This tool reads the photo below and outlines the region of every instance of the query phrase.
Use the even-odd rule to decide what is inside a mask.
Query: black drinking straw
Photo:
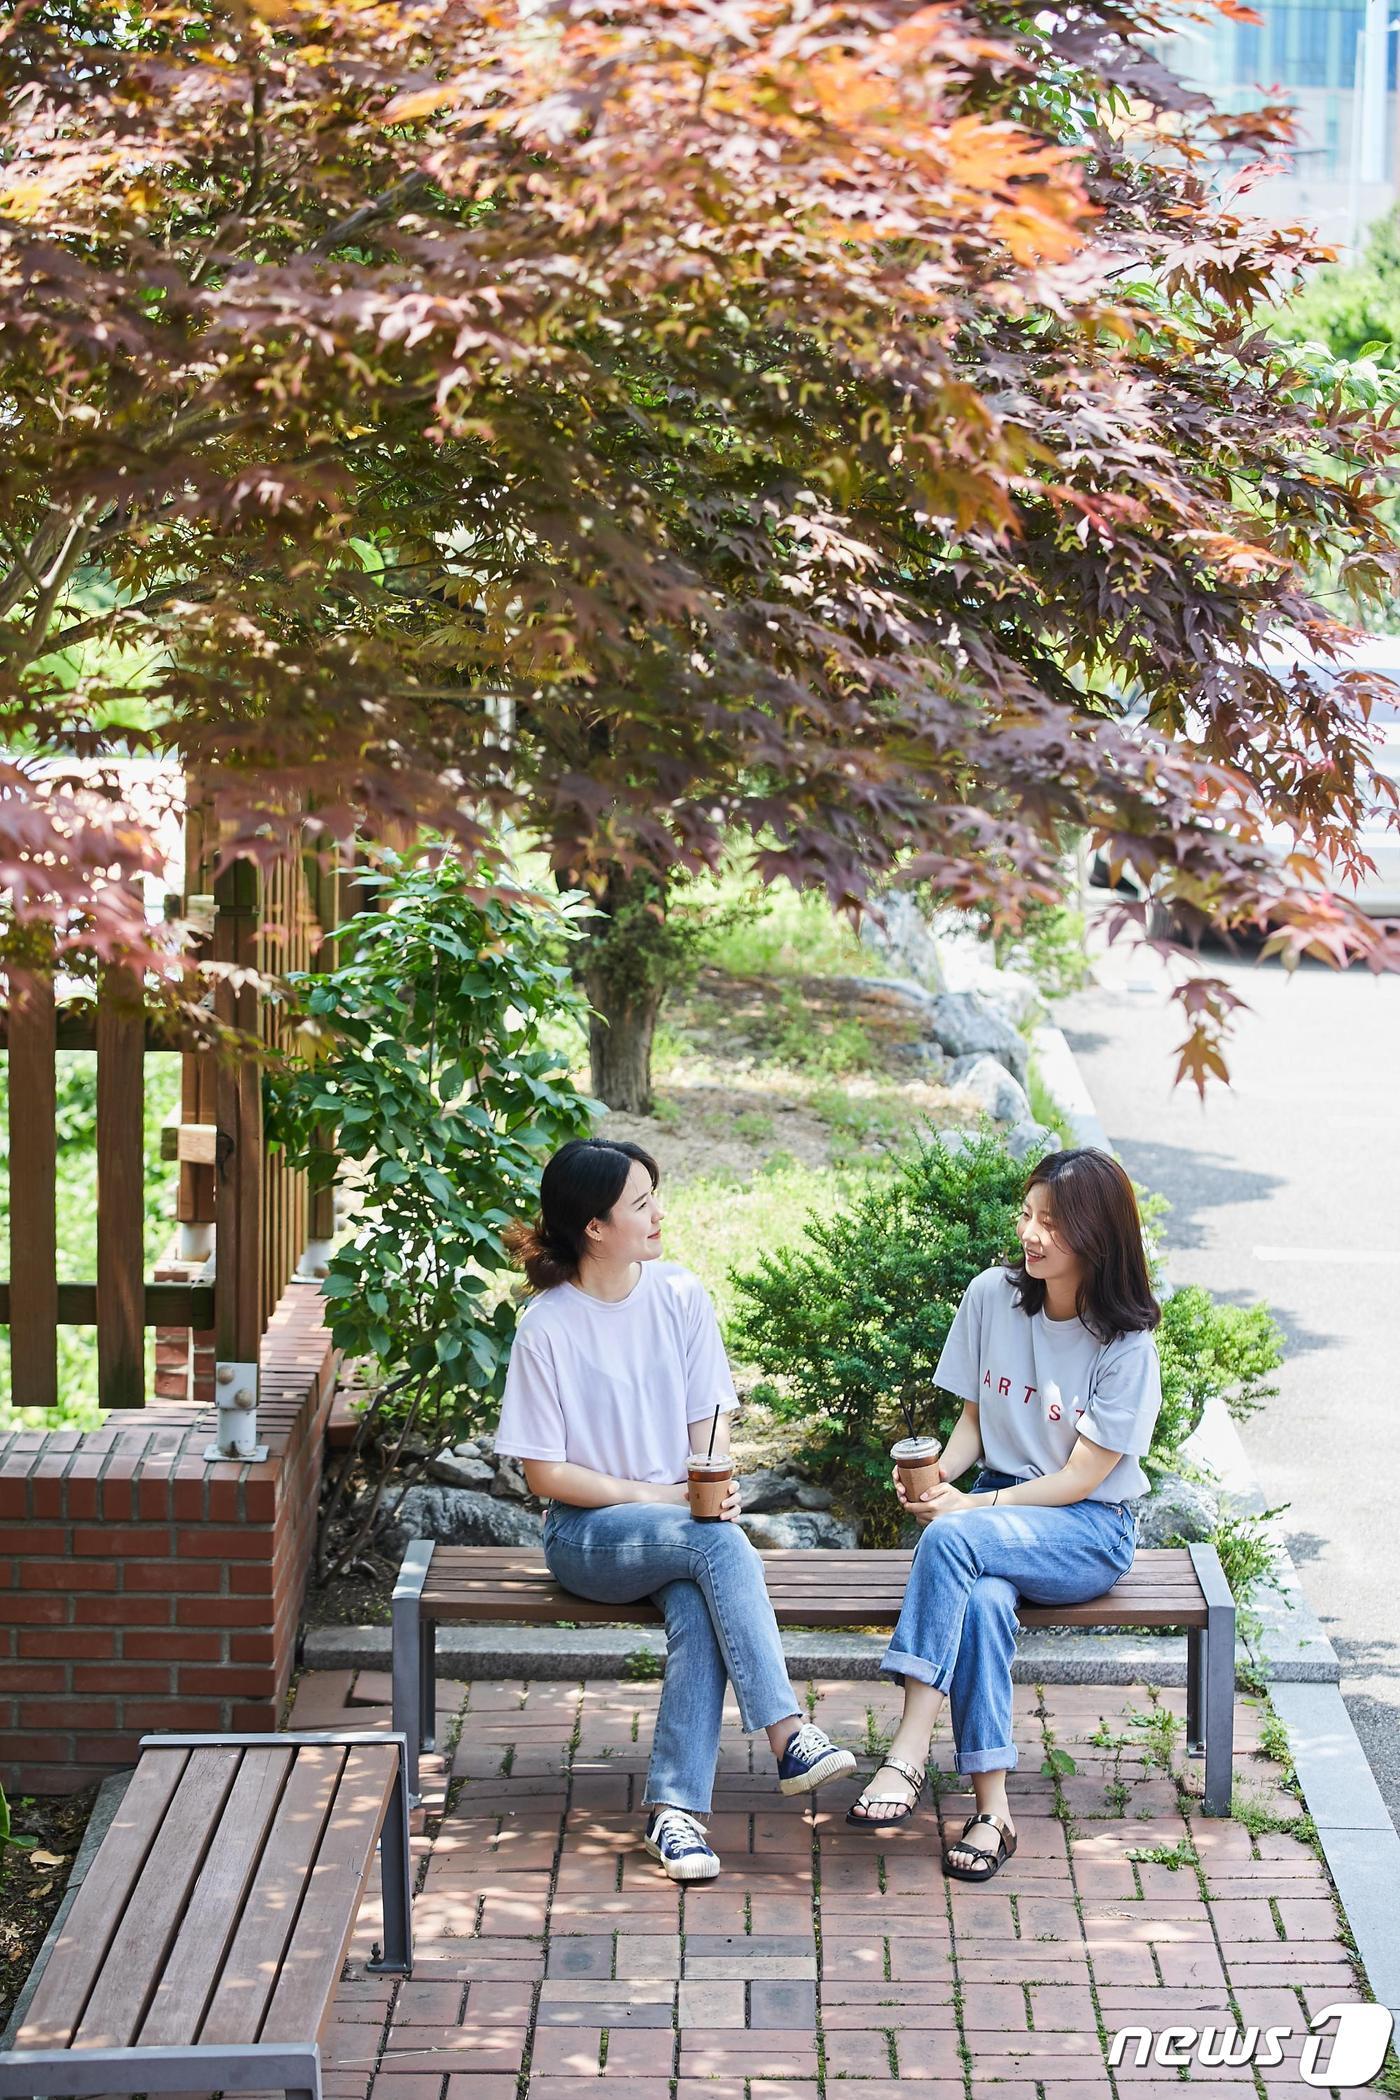
[[[714,1445],[721,1404],[717,1403],[707,1452],[707,1457],[712,1457],[714,1453]]]

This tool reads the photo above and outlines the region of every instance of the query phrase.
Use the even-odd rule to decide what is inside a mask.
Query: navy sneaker
[[[644,1835],[644,1845],[649,1854],[661,1863],[668,1876],[674,1881],[686,1883],[711,1880],[721,1872],[721,1862],[709,1845],[705,1828],[693,1815],[674,1807],[659,1807],[653,1810]]]
[[[822,1729],[810,1722],[799,1727],[785,1748],[778,1762],[779,1788],[784,1795],[796,1795],[810,1792],[829,1781],[850,1776],[857,1769],[857,1760],[852,1753],[835,1745]]]

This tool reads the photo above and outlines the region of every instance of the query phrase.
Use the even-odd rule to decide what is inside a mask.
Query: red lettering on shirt
[[[1009,1378],[1003,1378],[998,1381],[997,1391],[1000,1396],[1009,1396],[1011,1387]]]
[[[1052,1422],[1058,1422],[1061,1418],[1061,1409],[1058,1402],[1052,1402],[1049,1407],[1048,1412],[1047,1419]]]
[[[1028,1404],[1037,1391],[1036,1387],[1032,1385],[1027,1385],[1025,1389],[1024,1401]]]
[[[1074,1412],[1077,1421],[1087,1410],[1083,1407],[1075,1407]]]
[[[982,1382],[984,1386],[991,1387],[992,1381],[990,1370],[984,1373],[984,1377]]]

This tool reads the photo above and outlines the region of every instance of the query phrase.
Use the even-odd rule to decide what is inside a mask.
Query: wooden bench
[[[372,1969],[409,1974],[411,1958],[406,1744],[393,1734],[350,1731],[320,1734],[149,1737],[142,1740],[138,1765],[47,1962],[11,2052],[0,2056],[0,2096],[273,2091],[320,2100],[319,2046],[376,1851],[380,1847],[385,1947]]]
[[[409,1791],[417,1798],[419,1747],[432,1747],[435,1723],[436,1628],[448,1624],[634,1623],[662,1617],[649,1600],[617,1608],[581,1599],[556,1586],[537,1550],[457,1547],[415,1539],[404,1557],[392,1601],[393,1722],[408,1742]],[[1184,1549],[1139,1551],[1129,1572],[1102,1597],[1073,1607],[1021,1606],[1019,1617],[1025,1626],[1111,1627],[1169,1625],[1187,1628],[1187,1747],[1205,1758],[1204,1813],[1227,1816],[1232,1798],[1235,1605],[1214,1546],[1196,1544]],[[830,1629],[893,1625],[899,1614],[912,1558],[911,1551],[763,1551],[766,1582],[780,1627]]]

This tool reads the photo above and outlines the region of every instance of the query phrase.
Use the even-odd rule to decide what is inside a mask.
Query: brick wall
[[[133,1761],[138,1735],[149,1730],[267,1730],[276,1726],[291,1673],[299,1612],[315,1529],[325,1422],[332,1396],[333,1359],[315,1287],[295,1283],[284,1293],[262,1345],[259,1434],[270,1450],[263,1464],[205,1463],[202,1455],[213,1434],[213,1409],[171,1402],[110,1414],[97,1432],[13,1432],[0,1437],[0,1777],[8,1788],[33,1792],[68,1791]]]

